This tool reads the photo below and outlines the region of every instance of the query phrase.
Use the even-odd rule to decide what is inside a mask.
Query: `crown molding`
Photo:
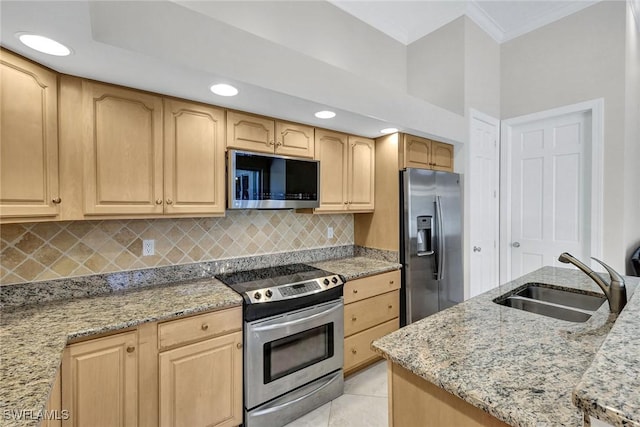
[[[503,28],[479,5],[477,0],[468,0],[467,3],[465,13],[469,18],[494,39],[497,43],[501,43],[505,41],[505,32]]]

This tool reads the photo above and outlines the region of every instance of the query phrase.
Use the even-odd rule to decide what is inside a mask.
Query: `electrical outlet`
[[[327,227],[327,237],[328,239],[332,239],[334,236],[334,232],[333,227]]]
[[[142,256],[153,256],[155,253],[155,240],[151,239],[147,240],[143,240],[142,251]]]

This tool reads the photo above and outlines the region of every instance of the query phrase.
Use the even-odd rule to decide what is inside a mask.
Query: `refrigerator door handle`
[[[437,264],[436,280],[443,280],[443,273],[445,262],[445,256],[446,252],[445,243],[443,222],[442,210],[442,206],[440,196],[436,196],[435,201],[436,206],[437,226],[437,241],[438,239],[437,256],[438,260]]]
[[[418,257],[434,255],[433,254],[436,252],[432,251],[424,251],[420,252],[417,252],[416,254]]]

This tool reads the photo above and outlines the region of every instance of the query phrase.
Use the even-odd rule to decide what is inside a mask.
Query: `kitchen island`
[[[371,346],[390,362],[390,425],[442,425],[452,419],[472,421],[479,425],[545,426],[583,426],[586,414],[600,418],[614,425],[640,425],[640,380],[637,374],[640,357],[634,346],[638,336],[640,298],[632,293],[638,283],[638,278],[628,277],[629,303],[619,317],[610,313],[606,302],[585,323],[573,323],[496,304],[493,300],[532,282],[575,288],[585,292],[600,293],[600,289],[584,274],[576,270],[551,267],[545,267],[442,312],[405,327],[374,342]],[[605,376],[599,380],[593,376],[602,375],[602,365],[612,358],[623,362],[617,369],[628,374],[615,377]],[[428,396],[429,402],[414,398],[418,392]],[[413,386],[412,400],[401,394]],[[445,414],[433,407],[443,402],[446,407]],[[463,418],[448,418],[452,413]],[[630,343],[625,348],[624,335]]]

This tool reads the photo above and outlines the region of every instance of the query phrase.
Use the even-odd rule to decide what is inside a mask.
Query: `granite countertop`
[[[309,265],[344,276],[347,281],[363,277],[400,269],[402,264],[364,257],[350,257],[319,262],[309,263]]]
[[[583,410],[573,405],[572,396],[576,389],[576,399],[589,405],[596,400],[602,409],[593,413],[607,413],[605,420],[618,426],[624,424],[616,414],[621,414],[629,420],[637,420],[640,415],[640,378],[638,374],[640,357],[639,329],[640,295],[631,295],[628,305],[616,321],[616,315],[610,314],[606,303],[585,323],[572,323],[495,304],[492,300],[530,282],[535,282],[576,288],[588,292],[601,293],[600,289],[583,273],[572,269],[545,267],[509,283],[403,328],[375,341],[371,346],[387,359],[513,426],[583,426]],[[629,291],[633,291],[640,280],[630,276],[627,280]],[[608,373],[601,372],[617,362],[619,367]]]
[[[3,309],[0,324],[0,339],[2,350],[0,354],[0,405],[4,410],[31,411],[36,415],[44,408],[61,361],[63,350],[69,340],[124,329],[148,322],[166,320],[189,314],[242,305],[242,297],[214,278],[208,278],[93,297]],[[8,420],[4,416],[2,426],[39,426],[39,420]]]
[[[148,322],[168,320],[185,315],[242,305],[242,297],[214,277],[182,281],[169,284],[125,290],[103,295],[3,308],[0,323],[0,341],[2,350],[0,354],[0,408],[10,411],[30,411],[37,415],[45,406],[61,360],[64,347],[71,341],[91,336],[133,327]],[[400,264],[364,257],[349,257],[307,264],[345,276],[348,280],[398,269]],[[34,419],[8,420],[2,413],[3,426],[38,426],[40,422]]]

